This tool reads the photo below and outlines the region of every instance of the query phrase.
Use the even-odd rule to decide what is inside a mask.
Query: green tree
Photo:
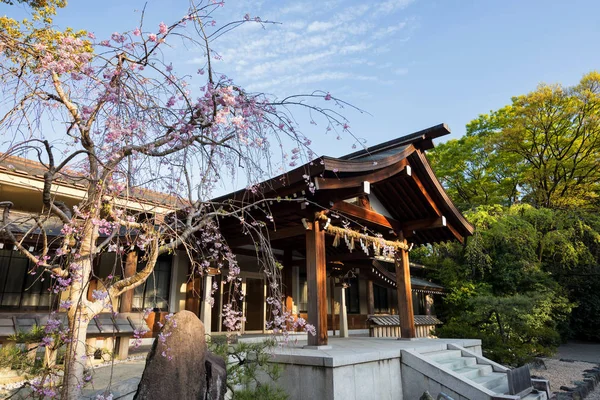
[[[494,153],[519,155],[515,168],[522,169],[522,178],[520,184],[523,189],[524,200],[539,207],[558,208],[569,208],[593,205],[597,199],[600,180],[600,165],[597,161],[600,157],[600,72],[591,72],[583,77],[578,85],[571,87],[542,84],[533,92],[512,98],[512,104],[490,114],[481,116],[470,124],[471,133],[486,138]]]
[[[442,183],[463,210],[478,206],[495,204],[510,205],[521,201],[540,207],[553,208],[592,208],[597,205],[600,186],[600,85],[600,72],[591,72],[583,77],[579,83],[572,87],[543,84],[530,93],[512,98],[512,104],[480,116],[468,124],[466,136],[440,145],[429,154],[434,168]]]
[[[500,362],[512,365],[520,365],[534,356],[551,354],[559,343],[568,321],[574,303],[569,291],[565,289],[546,266],[545,250],[542,244],[549,233],[556,227],[550,223],[561,211],[538,209],[528,205],[514,205],[510,207],[494,206],[480,206],[466,213],[467,218],[476,226],[476,232],[464,246],[452,243],[438,245],[423,249],[416,254],[424,264],[428,265],[432,277],[440,281],[448,291],[437,311],[445,323],[437,332],[441,337],[477,337],[482,339],[486,355]]]
[[[477,129],[477,120],[467,126],[467,135],[459,139],[451,140],[437,146],[428,156],[438,177],[460,209],[467,210],[480,205],[491,205],[495,204],[510,205],[516,202],[520,194],[518,189],[521,173],[517,160],[514,154],[495,151],[487,136],[474,133]]]

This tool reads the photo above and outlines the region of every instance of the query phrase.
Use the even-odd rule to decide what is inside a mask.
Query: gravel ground
[[[556,355],[552,358],[543,359],[546,368],[531,368],[531,374],[544,377],[550,381],[550,387],[553,392],[559,392],[561,386],[565,386],[574,387],[573,381],[579,381],[583,379],[583,371],[597,366],[600,361],[600,344],[596,343],[576,342],[569,342],[568,344],[560,346]],[[586,400],[600,400],[600,385],[595,390],[586,397]],[[560,359],[577,360],[572,362],[560,361]]]
[[[550,387],[553,392],[558,392],[561,386],[565,386],[574,387],[573,382],[583,380],[583,371],[586,369],[590,369],[596,366],[596,364],[585,362],[581,362],[577,361],[573,362],[568,362],[548,358],[543,359],[546,369],[542,368],[531,368],[531,374],[534,375],[543,377],[550,381]]]

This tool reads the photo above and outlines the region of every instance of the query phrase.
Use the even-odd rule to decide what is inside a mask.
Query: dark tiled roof
[[[414,286],[423,288],[428,289],[434,289],[443,290],[444,288],[443,286],[433,283],[421,278],[411,276],[411,285]]]
[[[116,334],[127,334],[131,336],[135,329],[139,329],[146,326],[141,313],[123,313],[114,317],[110,314],[101,314],[92,320],[88,326],[87,332],[88,336],[96,336]],[[41,313],[13,314],[4,313],[0,315],[0,338],[5,338],[20,332],[26,333],[31,331],[34,326],[45,326],[50,316],[49,313]],[[66,313],[59,313],[57,316],[62,323],[66,325],[67,321]]]
[[[47,170],[40,162],[17,156],[0,153],[0,173],[4,172],[12,175],[25,176],[32,179],[42,181]],[[137,187],[131,189],[131,196],[136,200],[171,207],[180,206],[184,203],[181,200],[174,196],[155,191]],[[56,184],[69,186],[86,190],[88,183],[87,178],[80,172],[66,169],[62,173],[58,173],[55,178]]]
[[[340,157],[340,159],[349,160],[376,160],[394,154],[402,152],[408,145],[413,144],[419,146],[424,146],[425,150],[433,147],[429,141],[450,133],[449,127],[445,124],[438,124],[438,125],[407,135],[357,151],[347,155]]]

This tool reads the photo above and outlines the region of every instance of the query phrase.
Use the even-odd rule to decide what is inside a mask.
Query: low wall
[[[276,385],[284,389],[289,396],[289,400],[324,399],[356,400],[373,399],[402,399],[402,387],[400,358],[396,358],[335,367],[322,367],[290,364],[284,365],[284,372]]]
[[[356,347],[338,345],[345,339],[331,340],[332,349],[318,350],[295,349],[291,351],[281,350],[274,356],[274,360],[283,367],[283,373],[275,385],[281,387],[289,396],[290,400],[318,399],[323,400],[352,400],[377,399],[388,400],[418,399],[424,392],[415,397],[411,388],[413,384],[412,379],[405,379],[402,361],[402,349],[411,349],[423,352],[445,349],[448,342],[443,340],[422,339],[415,341],[400,341],[392,339],[370,341],[365,337]],[[480,340],[456,340],[462,345],[467,347],[472,351],[481,353]]]

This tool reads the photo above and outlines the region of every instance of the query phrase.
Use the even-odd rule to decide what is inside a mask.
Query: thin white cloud
[[[330,21],[326,22],[322,21],[315,21],[308,25],[307,32],[311,33],[312,32],[320,32],[329,30],[333,28],[339,24],[340,23]]]
[[[378,39],[386,38],[392,35],[406,27],[407,23],[406,20],[395,25],[393,25],[381,28],[375,31],[373,35],[373,39],[377,40]]]
[[[248,28],[235,31],[214,43],[224,62],[215,62],[215,70],[225,73],[250,90],[276,93],[314,89],[314,85],[327,85],[328,82],[337,87],[354,85],[358,82],[370,82],[374,84],[393,83],[385,78],[386,74],[390,77],[403,74],[391,64],[387,53],[397,50],[398,43],[407,40],[412,22],[408,15],[401,21],[396,16],[391,24],[389,15],[404,9],[415,0],[391,0],[351,5],[345,0],[329,0],[318,4],[313,1],[290,1],[278,0],[278,8],[269,10],[266,2],[260,12],[261,18],[282,22],[275,25],[248,24]],[[190,57],[190,63],[204,63],[203,57]]]
[[[404,75],[408,74],[409,70],[406,68],[397,68],[393,70],[393,73],[397,75]]]
[[[377,4],[376,11],[377,14],[389,14],[405,8],[415,1],[413,0],[386,0]]]

